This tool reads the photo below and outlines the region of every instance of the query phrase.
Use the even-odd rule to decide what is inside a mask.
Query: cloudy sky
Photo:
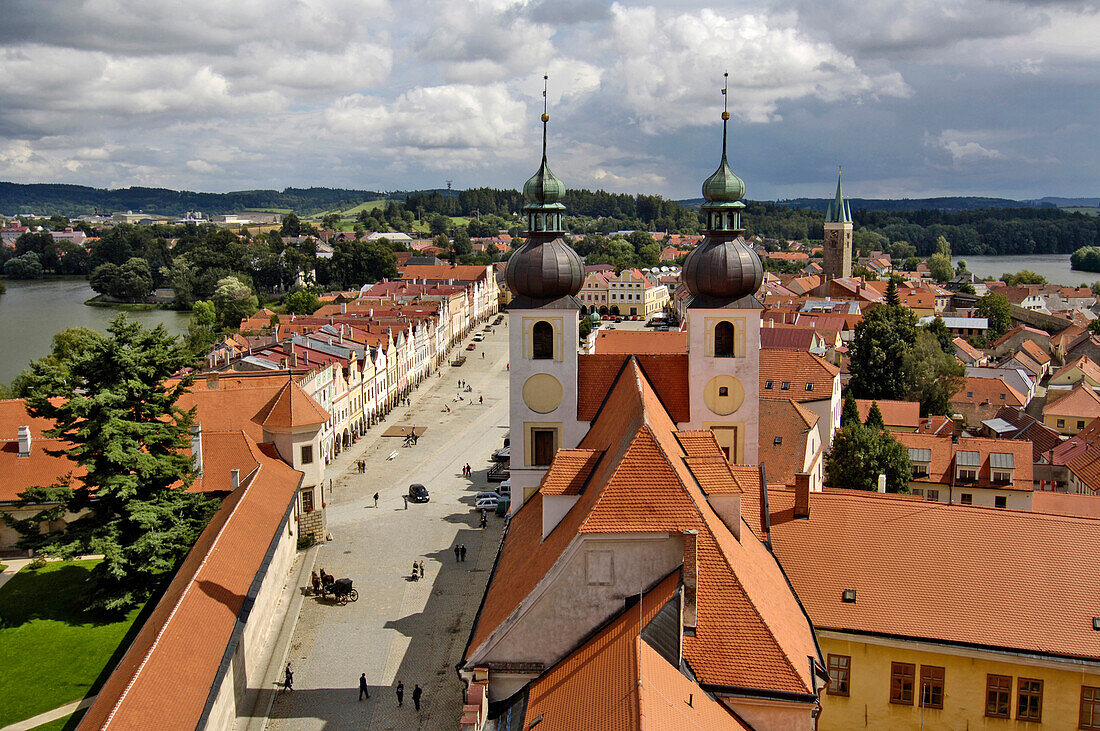
[[[1100,13],[1095,2],[964,0],[781,0],[735,1],[464,0],[0,0],[0,181],[73,183],[109,187],[141,185],[211,191],[314,185],[388,190],[433,187],[518,187],[538,167],[542,74],[550,74],[550,160],[567,185],[693,198],[719,158],[722,71],[730,70],[730,160],[754,199],[830,194],[838,164],[844,164],[846,193],[865,198],[977,193],[1018,198],[1100,195]]]

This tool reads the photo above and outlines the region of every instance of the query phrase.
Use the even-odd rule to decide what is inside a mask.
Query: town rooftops
[[[874,400],[856,399],[860,420],[865,422],[873,404],[877,404],[883,417],[884,424],[889,428],[901,428],[915,431],[920,426],[920,406],[919,402],[889,400]]]
[[[805,351],[760,350],[760,397],[791,398],[800,401],[811,401],[831,398],[836,377],[840,372],[839,368],[818,356]]]
[[[810,494],[810,519],[793,519],[794,491],[769,489],[770,533],[773,549],[818,632],[835,631],[922,640],[1003,651],[1100,660],[1100,634],[1093,627],[1100,587],[1100,568],[1095,561],[1082,560],[1081,547],[1100,545],[1100,520],[1000,509],[945,504],[835,490]],[[746,492],[743,515],[758,515],[759,496]],[[843,602],[843,592],[850,589],[856,591],[856,602]]]
[[[1100,415],[1100,396],[1086,383],[1080,383],[1070,391],[1056,400],[1050,401],[1042,408],[1044,416],[1048,414],[1058,416],[1080,417],[1090,420]],[[1051,390],[1047,395],[1052,395],[1059,392]]]
[[[687,354],[687,333],[680,331],[641,331],[600,329],[597,333],[594,351],[599,354],[614,354],[618,355],[637,354]]]
[[[264,428],[291,428],[321,424],[329,421],[330,415],[293,381],[288,381],[251,419]]]
[[[948,485],[964,484],[971,487],[1029,492],[1033,490],[1033,458],[1031,445],[1025,441],[968,437],[960,438],[957,443],[929,434],[899,432],[894,435],[898,441],[909,450],[911,461],[924,463],[928,473],[926,477],[914,478],[914,482],[921,482]],[[976,472],[973,480],[963,481],[956,473],[956,467],[972,469]],[[1011,482],[994,481],[994,470],[1000,472],[1009,471]]]

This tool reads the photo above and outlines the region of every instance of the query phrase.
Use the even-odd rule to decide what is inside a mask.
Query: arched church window
[[[733,324],[727,321],[722,321],[716,324],[714,331],[714,353],[715,357],[734,357],[734,328]]]
[[[544,321],[539,321],[534,324],[532,331],[532,355],[533,359],[552,359],[554,354],[554,333],[552,325],[548,322]]]

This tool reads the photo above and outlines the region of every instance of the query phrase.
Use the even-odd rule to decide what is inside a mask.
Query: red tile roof
[[[322,424],[330,420],[330,415],[313,399],[309,396],[294,381],[289,381],[252,417],[252,421],[263,427],[272,428],[286,428]]]
[[[865,421],[873,403],[877,403],[882,414],[883,420],[887,427],[901,427],[915,429],[920,425],[920,404],[916,402],[889,400],[873,400],[855,399],[858,408],[861,421]]]
[[[82,720],[81,729],[193,729],[198,726],[207,703],[219,689],[222,660],[235,637],[234,632],[248,599],[254,597],[272,537],[285,528],[302,474],[278,460],[260,454],[261,464],[245,487],[230,495],[201,535],[150,616]],[[280,583],[284,577],[267,577]]]
[[[772,546],[794,588],[818,630],[852,631],[1060,656],[1100,659],[1100,633],[1093,630],[1092,618],[1097,615],[1095,598],[1100,595],[1100,571],[1094,561],[1082,560],[1081,546],[1100,545],[1100,520],[1047,515],[1033,512],[951,505],[902,498],[892,499],[850,491],[811,492],[809,520],[792,519],[794,491],[769,491]],[[856,589],[855,603],[841,601],[844,589]],[[755,496],[747,492],[743,502],[752,503]],[[758,499],[745,512],[758,508]],[[1026,537],[1027,550],[1020,549]]]
[[[687,355],[642,355],[634,358],[659,396],[661,401],[677,423],[690,422],[690,410],[687,375]],[[583,355],[578,357],[578,420],[590,421],[594,418],[616,377],[628,360],[628,355]]]
[[[685,354],[687,350],[687,333],[679,331],[646,331],[612,330],[600,329],[597,334],[594,352],[605,355],[650,354]]]
[[[804,471],[809,433],[819,423],[819,416],[793,400],[766,397],[759,400],[760,411],[758,449],[759,459],[765,466],[769,482],[793,485],[796,474]]]
[[[1086,382],[1081,382],[1065,395],[1053,401],[1049,401],[1043,408],[1043,415],[1066,416],[1091,420],[1100,416],[1100,396]],[[1058,392],[1052,389],[1048,393],[1048,398]]]
[[[1030,492],[1034,489],[1033,476],[1033,458],[1031,445],[1025,441],[964,437],[960,438],[957,443],[929,434],[898,432],[893,436],[908,449],[928,449],[931,453],[928,477],[913,478],[912,483],[930,483],[948,485],[963,484],[975,487]],[[976,482],[960,483],[954,478],[958,452],[977,452],[979,463]],[[1012,484],[993,483],[990,454],[1009,454],[1013,456]]]
[[[832,396],[835,381],[840,369],[817,355],[800,351],[760,350],[760,391],[761,397],[791,398],[800,401],[810,401],[828,399]],[[790,384],[787,389],[782,388],[784,383]]]
[[[580,493],[603,453],[599,450],[585,449],[560,449],[556,454],[554,460],[543,479],[539,488],[543,495],[575,495]]]

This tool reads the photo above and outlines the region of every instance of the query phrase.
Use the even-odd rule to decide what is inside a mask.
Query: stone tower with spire
[[[564,241],[563,221],[565,186],[549,169],[547,154],[546,78],[544,75],[543,150],[541,166],[523,187],[527,228],[525,243],[510,257],[504,275],[514,298],[509,307],[510,385],[510,462],[512,510],[517,510],[538,485],[558,448],[575,446],[583,436],[584,426],[577,419],[577,388],[580,303],[575,297],[584,283],[583,259]]]
[[[824,230],[824,256],[823,269],[827,279],[850,277],[852,273],[852,244],[854,227],[848,202],[843,198],[840,171],[838,177],[835,197],[830,203],[825,217]]]
[[[704,240],[686,257],[681,277],[691,296],[687,304],[689,390],[691,423],[680,428],[711,429],[730,462],[754,464],[758,461],[760,316],[763,306],[754,296],[763,281],[764,270],[758,255],[745,242],[740,218],[745,190],[744,182],[731,170],[727,157],[727,139],[728,109],[724,109],[722,158],[718,169],[703,183],[702,191],[705,202],[701,207],[706,217]]]

